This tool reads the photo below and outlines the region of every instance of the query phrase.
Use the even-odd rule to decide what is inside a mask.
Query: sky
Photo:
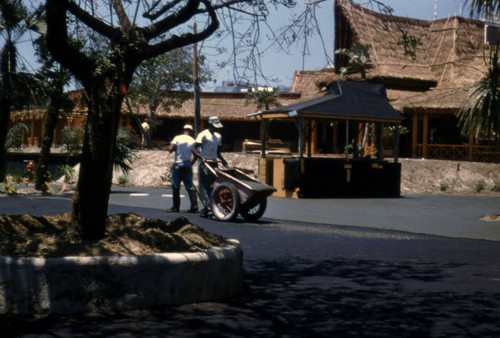
[[[295,70],[319,70],[329,66],[328,58],[333,60],[334,48],[334,19],[333,0],[329,0],[322,3],[316,13],[323,41],[317,35],[309,39],[305,57],[302,57],[304,46],[302,42],[293,48],[291,53],[278,52],[275,47],[268,49],[262,58],[262,70],[266,77],[277,79],[277,82],[259,83],[263,85],[282,86],[287,87],[291,86]],[[380,0],[395,10],[392,15],[429,20],[433,20],[435,11],[436,0]],[[234,82],[232,67],[221,68],[216,66],[219,60],[215,57],[208,57],[208,66],[213,72],[214,81],[204,84],[203,91],[211,91],[224,82]],[[297,4],[294,10],[281,8],[275,13],[271,14],[268,20],[274,28],[287,24],[292,16],[303,11],[306,2],[310,2],[312,0],[296,0]],[[437,19],[460,14],[463,0],[437,0]],[[29,67],[35,68],[36,64],[30,47],[31,42],[28,36],[19,46],[22,56]],[[354,1],[370,8],[367,0]],[[468,8],[463,11],[462,15],[468,18]]]

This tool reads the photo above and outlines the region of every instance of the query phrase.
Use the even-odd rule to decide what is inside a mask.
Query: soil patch
[[[215,246],[223,245],[225,241],[223,237],[206,231],[190,222],[187,218],[181,217],[170,222],[142,217],[132,213],[111,215],[107,217],[106,235],[104,239],[93,241],[74,240],[69,232],[71,219],[71,213],[37,217],[28,215],[0,216],[0,255],[7,256],[51,257],[74,256],[138,256],[169,252],[190,252],[203,251]]]

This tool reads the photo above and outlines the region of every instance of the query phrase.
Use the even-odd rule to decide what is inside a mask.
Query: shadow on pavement
[[[172,336],[193,337],[206,336],[229,337],[257,337],[286,336],[298,337],[365,336],[494,336],[499,333],[500,303],[500,293],[475,292],[471,293],[448,289],[450,272],[462,266],[455,264],[442,264],[415,262],[389,262],[365,259],[346,259],[340,258],[319,261],[303,259],[263,260],[246,261],[244,276],[246,287],[238,297],[220,302],[194,304],[122,314],[104,315],[24,317],[0,317],[0,332],[7,336],[25,336],[42,333],[49,336],[123,336],[149,337],[154,336]]]

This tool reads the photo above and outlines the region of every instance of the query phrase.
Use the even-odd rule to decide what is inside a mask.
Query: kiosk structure
[[[384,85],[364,82],[339,81],[333,84],[324,96],[314,99],[255,113],[249,115],[261,118],[262,122],[261,145],[262,158],[260,162],[259,173],[260,179],[274,186],[278,190],[274,195],[306,198],[329,197],[400,197],[401,166],[398,162],[399,146],[398,124],[405,118],[389,104]],[[313,157],[311,150],[311,135],[316,121],[344,121],[346,128],[346,145],[350,144],[349,123],[368,123],[372,125],[377,137],[375,157],[351,155],[347,147],[344,156],[334,158],[330,157]],[[270,121],[293,120],[298,129],[298,156],[275,158],[271,161],[266,158],[266,142]],[[383,128],[388,125],[395,125],[393,161],[385,160],[382,140]]]

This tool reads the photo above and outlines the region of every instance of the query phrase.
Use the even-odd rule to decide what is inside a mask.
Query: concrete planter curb
[[[204,252],[184,253],[165,253],[148,256],[71,257],[53,258],[0,257],[0,314],[86,313],[93,312],[123,311],[163,306],[215,300],[231,297],[238,293],[242,286],[242,270],[243,250],[238,240],[228,240],[224,246],[212,248]]]

